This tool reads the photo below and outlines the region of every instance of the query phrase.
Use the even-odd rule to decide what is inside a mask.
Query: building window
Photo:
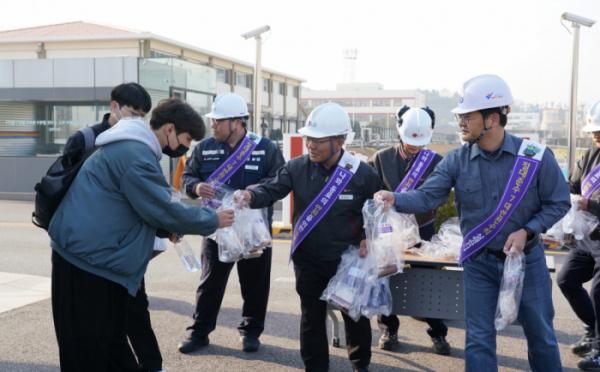
[[[333,100],[330,102],[338,104],[343,107],[353,107],[353,101],[351,100]]]
[[[353,114],[349,115],[351,121],[355,121],[361,123],[368,123],[370,120],[370,116],[368,115],[351,115]]]
[[[354,106],[357,107],[369,107],[370,105],[370,100],[354,100]]]
[[[217,68],[217,81],[227,84],[230,84],[230,71],[229,69]]]
[[[373,100],[373,106],[376,107],[385,107],[390,106],[390,100]]]
[[[235,72],[235,85],[247,88],[251,88],[252,84],[251,85],[252,75],[247,74],[238,72]]]
[[[280,95],[284,95],[284,83],[279,83],[279,93]]]
[[[269,91],[268,87],[269,83],[269,79],[267,79],[263,78],[262,81],[263,92],[264,92],[268,93]]]
[[[273,82],[273,92],[274,92],[280,95],[284,95],[284,83],[277,82]]]
[[[375,121],[381,123],[385,123],[386,121],[386,115],[372,115],[372,121]]]
[[[287,91],[287,95],[291,97],[298,98],[297,89],[299,88],[290,85],[286,85]]]
[[[311,100],[311,102],[310,106],[314,108],[319,106],[321,105],[329,102],[329,100]]]
[[[154,51],[151,51],[150,54],[150,58],[178,58],[180,57],[176,55],[172,55]]]

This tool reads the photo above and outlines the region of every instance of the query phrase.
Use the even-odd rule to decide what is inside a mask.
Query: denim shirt
[[[446,201],[452,188],[455,189],[457,211],[463,236],[492,214],[497,207],[507,183],[519,149],[523,140],[505,132],[505,137],[499,153],[491,160],[476,144],[471,147],[467,144],[450,151],[438,165],[423,185],[415,190],[395,195],[396,209],[403,213],[420,213],[437,208]],[[535,176],[522,200],[500,232],[486,247],[493,250],[501,250],[510,234],[526,226],[530,228],[536,235],[543,233],[561,219],[571,207],[569,188],[551,150],[547,148]]]

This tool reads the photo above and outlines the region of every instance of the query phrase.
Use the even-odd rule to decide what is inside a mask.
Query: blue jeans
[[[470,262],[465,260],[463,278],[466,319],[465,372],[498,371],[496,351],[496,333],[494,322],[496,309],[504,266],[504,260],[483,252],[475,255]],[[518,319],[524,330],[528,346],[528,357],[531,370],[541,372],[562,371],[559,350],[553,326],[554,310],[552,301],[549,274],[541,241],[526,257],[526,268],[522,296],[518,314]]]

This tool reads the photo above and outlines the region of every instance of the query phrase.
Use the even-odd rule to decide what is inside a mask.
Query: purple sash
[[[242,142],[236,151],[228,157],[226,161],[221,164],[209,177],[205,182],[212,185],[215,184],[223,184],[233,176],[244,164],[259,143],[262,137],[248,131]]]
[[[509,218],[523,198],[535,176],[536,172],[545,150],[546,146],[532,142],[527,140],[523,140],[502,197],[495,211],[486,219],[466,234],[463,240],[459,262],[459,266],[467,259],[478,251],[486,246],[501,230]]]
[[[395,191],[397,193],[402,193],[408,191],[413,190],[433,160],[436,153],[430,150],[423,148],[420,152],[411,169],[406,175],[398,187]]]
[[[589,198],[600,186],[600,163],[583,179],[581,191],[581,195],[586,198]]]
[[[322,190],[305,210],[294,227],[292,246],[290,254],[290,262],[293,253],[304,239],[310,232],[321,220],[327,213],[356,172],[360,163],[358,159],[350,154],[349,152],[345,151],[330,179]],[[300,193],[300,190],[295,191]]]

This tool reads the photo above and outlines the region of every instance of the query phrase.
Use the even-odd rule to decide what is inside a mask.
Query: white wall
[[[234,88],[234,92],[240,95],[247,103],[251,103],[252,101],[251,94],[251,90],[248,88],[240,86],[235,86]]]
[[[226,84],[222,82],[218,81],[216,83],[216,91],[217,95],[229,92],[231,92],[231,88],[230,84]]]

